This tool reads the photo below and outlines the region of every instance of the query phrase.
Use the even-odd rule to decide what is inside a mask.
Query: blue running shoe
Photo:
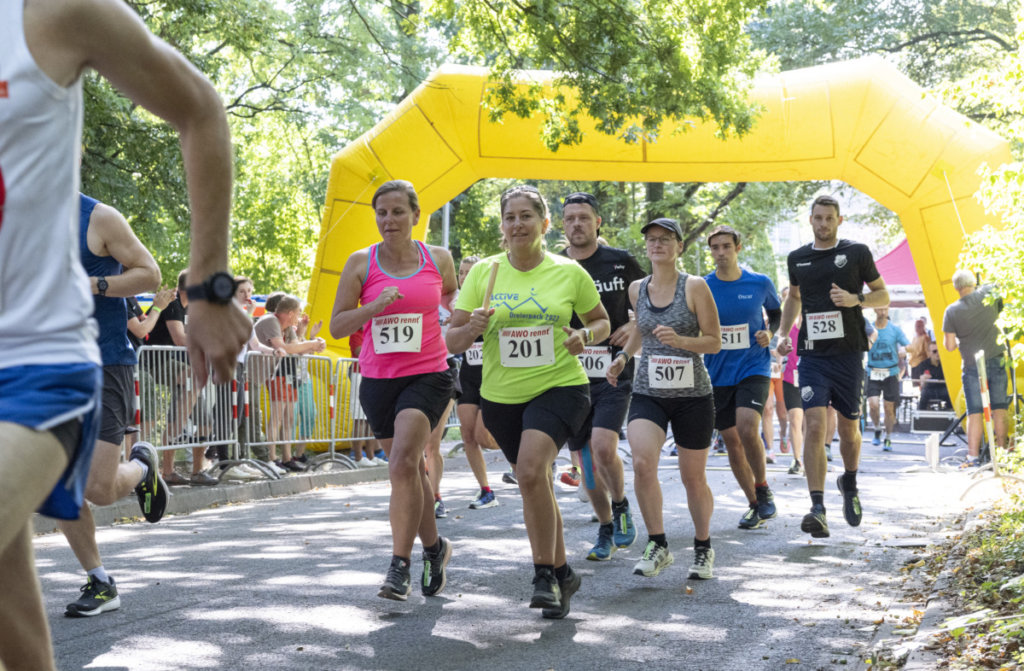
[[[587,559],[593,561],[607,561],[617,549],[612,540],[613,533],[603,524],[599,529],[597,542],[587,555]]]
[[[761,487],[756,487],[757,513],[762,520],[773,519],[777,514],[777,509],[774,501],[774,497],[769,487],[765,486]]]
[[[632,517],[631,513],[627,505],[625,509],[618,513],[613,515],[613,524],[614,526],[613,539],[614,544],[619,548],[628,548],[634,543],[637,533]]]
[[[470,503],[469,508],[472,509],[483,509],[498,506],[499,503],[495,496],[493,490],[484,491],[482,489],[477,499]]]

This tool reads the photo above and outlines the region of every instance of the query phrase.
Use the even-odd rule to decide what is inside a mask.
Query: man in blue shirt
[[[877,335],[868,355],[865,379],[869,413],[874,429],[873,445],[880,445],[883,431],[879,428],[880,410],[879,396],[883,397],[885,405],[884,440],[883,451],[892,451],[891,434],[896,421],[896,405],[900,398],[899,381],[899,362],[906,357],[905,347],[910,344],[902,329],[889,320],[889,308],[876,308],[874,325]]]
[[[719,353],[705,355],[705,363],[713,386],[716,415],[715,424],[725,443],[732,471],[750,504],[737,526],[742,529],[754,529],[777,514],[773,495],[767,483],[765,446],[761,436],[761,422],[770,383],[770,354],[767,347],[781,319],[781,306],[773,283],[767,276],[739,267],[738,253],[741,248],[739,234],[729,226],[720,225],[710,233],[708,242],[717,270],[704,277],[717,305],[721,327],[722,347]],[[766,311],[769,324],[765,323]]]

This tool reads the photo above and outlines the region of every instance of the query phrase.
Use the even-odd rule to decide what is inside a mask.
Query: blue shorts
[[[1009,405],[1009,398],[1007,392],[1007,385],[1008,381],[1004,357],[1000,355],[986,360],[985,364],[991,409],[996,410],[1006,410]],[[983,408],[980,387],[980,381],[977,368],[970,368],[964,367],[962,371],[962,381],[968,414],[977,414],[983,412]]]
[[[863,357],[861,353],[847,353],[849,354],[815,356],[806,354],[801,356],[798,367],[801,399],[804,410],[819,407],[825,407],[830,404],[844,417],[851,420],[859,418],[861,413],[861,394],[864,377],[863,364]]]
[[[13,423],[38,431],[61,429],[60,435],[68,435],[64,426],[72,422],[81,422],[74,433],[77,439],[73,444],[64,446],[68,449],[68,465],[51,493],[38,510],[41,514],[60,519],[78,519],[91,459],[99,428],[102,405],[103,373],[100,366],[91,364],[18,366],[0,369],[0,421]]]

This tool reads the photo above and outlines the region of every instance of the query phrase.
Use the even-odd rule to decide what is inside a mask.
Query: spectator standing
[[[1007,409],[1009,405],[1007,390],[1008,379],[1003,346],[999,342],[1000,332],[996,322],[1003,306],[1002,298],[997,295],[995,286],[990,284],[978,288],[976,278],[970,271],[959,269],[953,275],[953,285],[960,295],[959,299],[946,308],[943,319],[943,339],[945,348],[951,352],[959,349],[962,360],[962,382],[967,408],[968,459],[976,466],[980,461],[980,448],[983,434],[982,403],[979,374],[975,358],[977,352],[984,351],[995,441],[998,446],[1005,447],[1007,443]]]

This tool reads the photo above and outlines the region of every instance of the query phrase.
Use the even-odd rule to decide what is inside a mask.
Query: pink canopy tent
[[[923,292],[919,280],[907,240],[905,239],[891,251],[876,261],[876,267],[885,281],[890,297],[890,307],[925,307]]]

